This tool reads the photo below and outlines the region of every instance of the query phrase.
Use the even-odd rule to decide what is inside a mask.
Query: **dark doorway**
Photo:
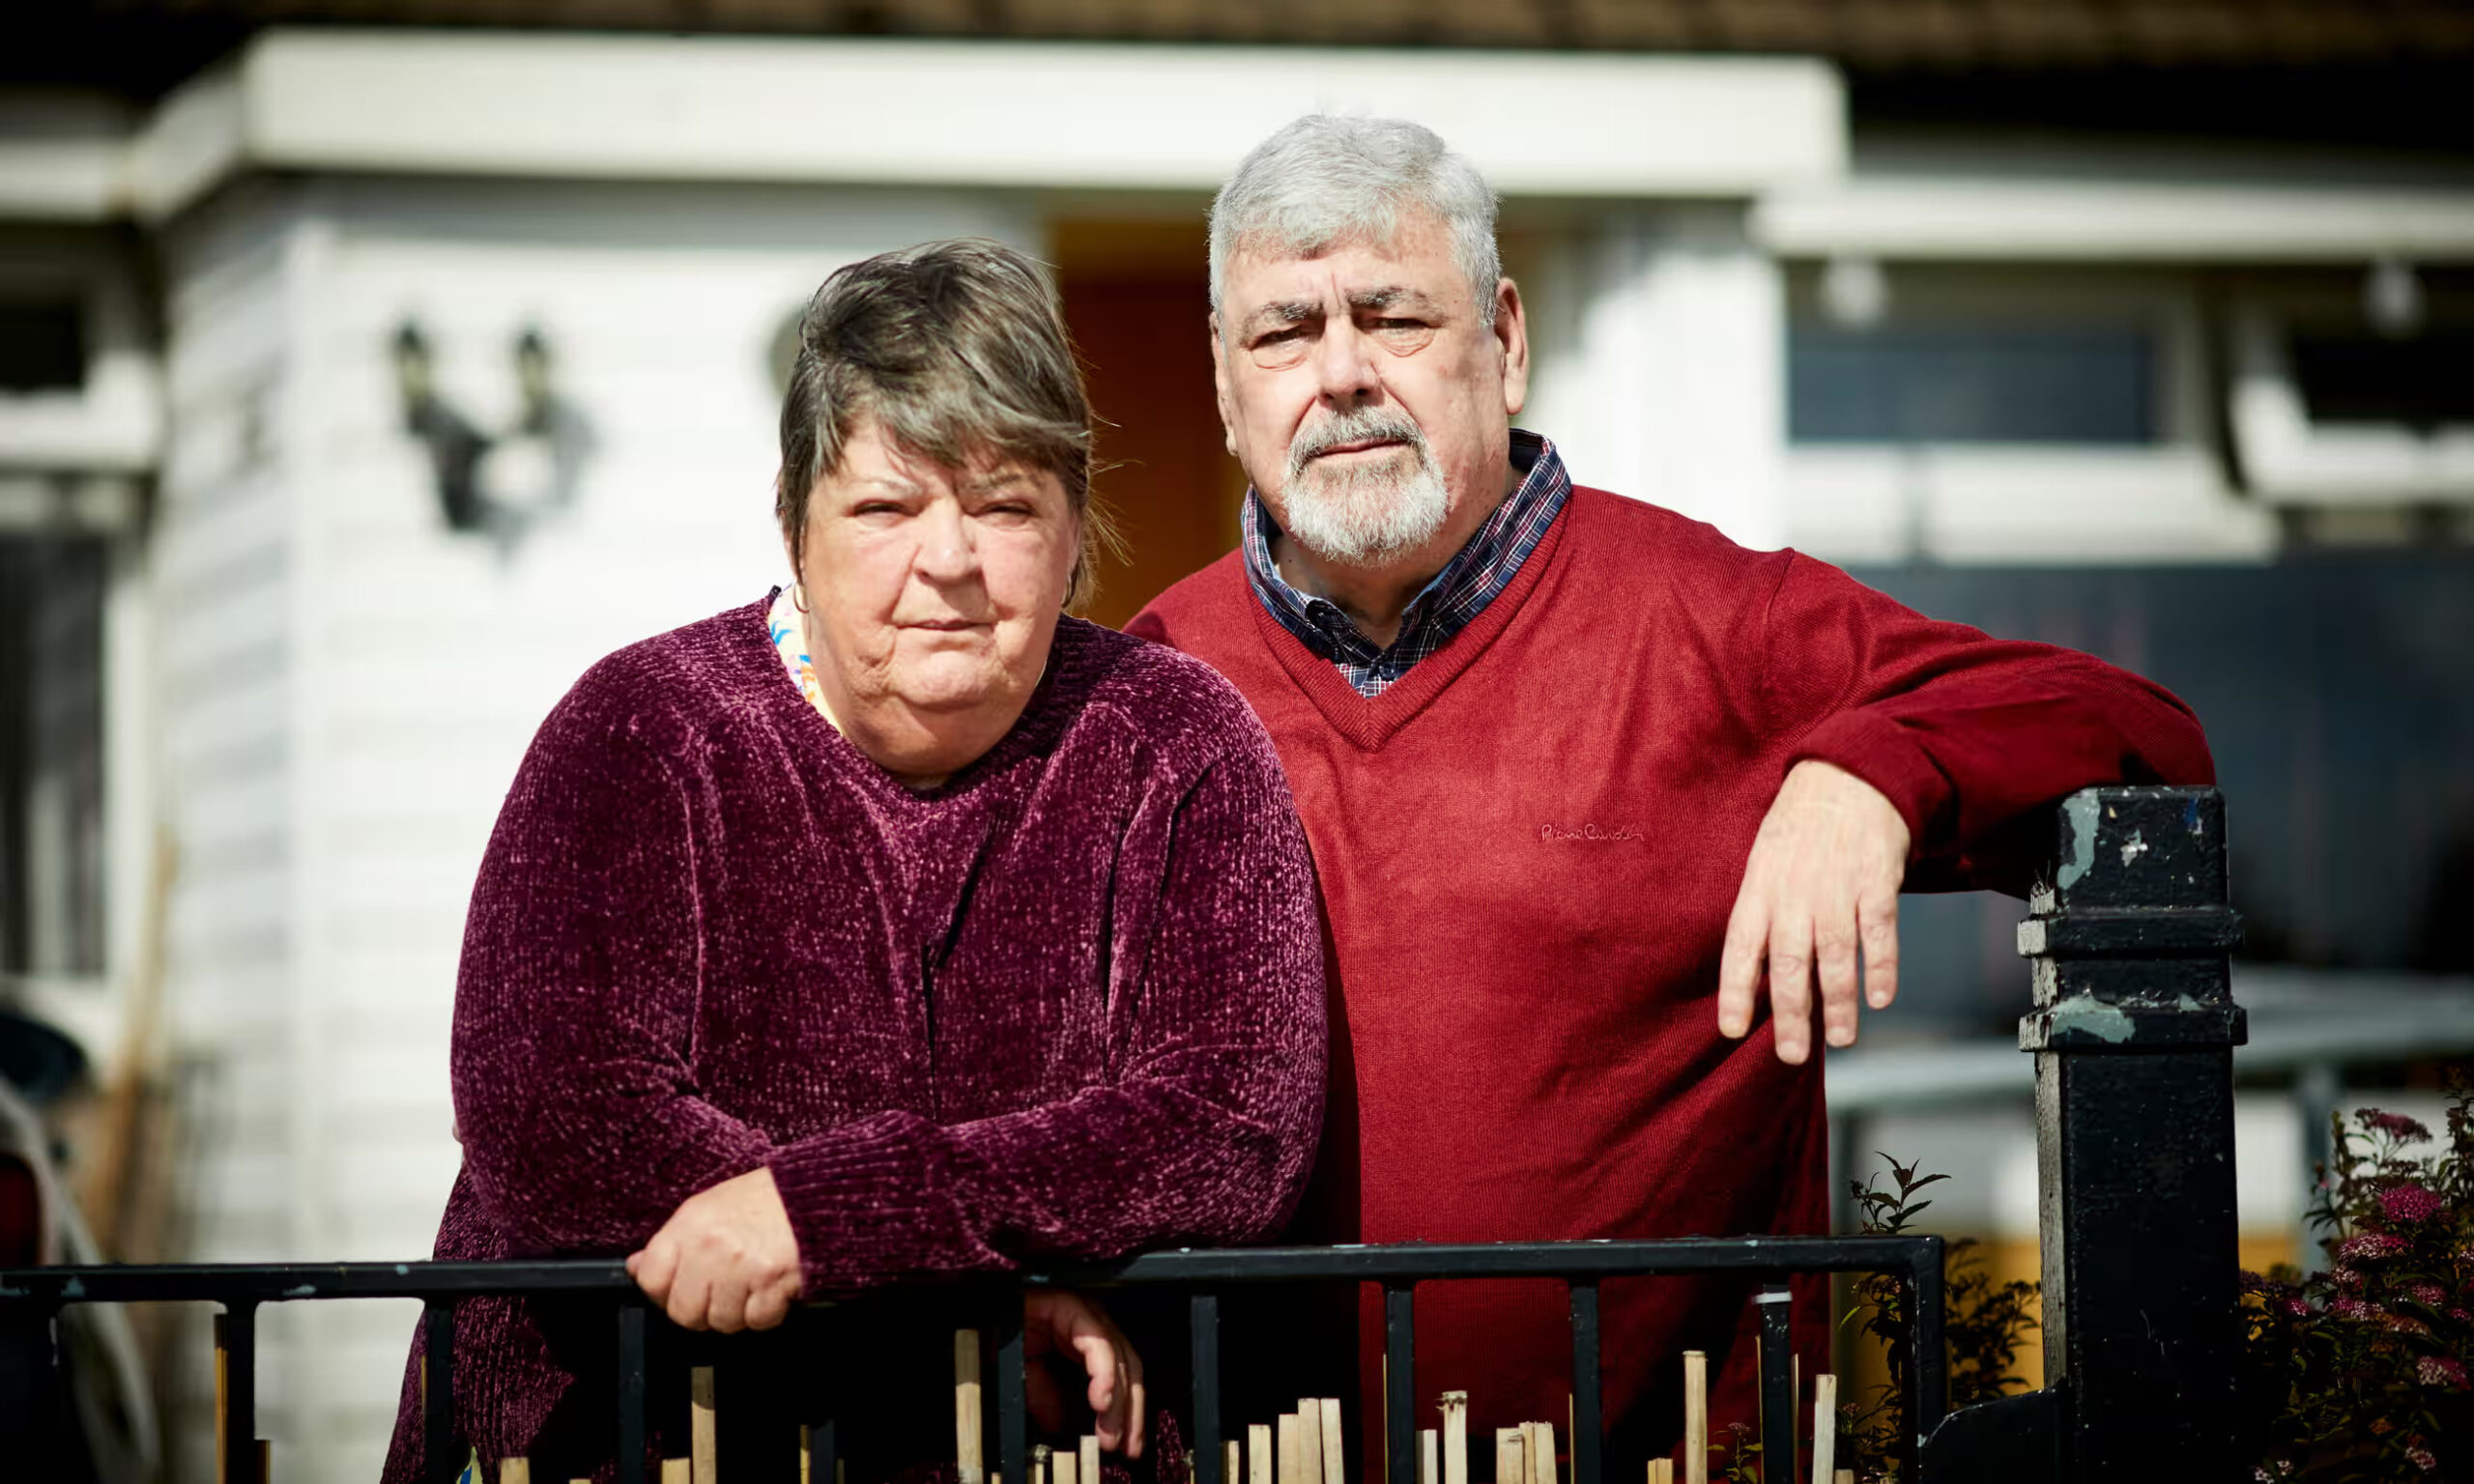
[[[1093,407],[1099,417],[1097,496],[1112,512],[1126,544],[1124,557],[1104,556],[1098,565],[1099,592],[1085,613],[1097,621],[1120,628],[1164,588],[1234,548],[1245,476],[1226,451],[1215,408],[1208,338],[1207,239],[1199,208],[1190,221],[1068,216],[1052,224],[1051,257],[1058,266],[1066,318],[1084,360]]]

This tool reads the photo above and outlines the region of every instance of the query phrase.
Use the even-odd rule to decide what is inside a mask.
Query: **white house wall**
[[[1609,211],[1567,227],[1544,255],[1533,291],[1533,396],[1521,422],[1555,439],[1576,481],[1669,507],[1716,526],[1733,539],[1754,548],[1774,548],[1787,540],[1780,500],[1780,459],[1784,434],[1785,289],[1779,264],[1750,243],[1741,208],[1681,204]]]
[[[581,671],[612,648],[759,597],[784,567],[770,510],[777,397],[767,355],[784,321],[840,262],[928,238],[977,233],[1031,244],[1029,220],[1001,198],[832,190],[326,182],[224,203],[182,233],[169,264],[175,415],[156,557],[161,595],[162,738],[183,868],[173,920],[173,1000],[191,1044],[216,1062],[210,1156],[197,1177],[199,1259],[426,1256],[455,1167],[445,1055],[466,899],[500,801],[535,726]],[[594,445],[572,504],[512,546],[446,528],[422,447],[404,432],[389,346],[409,315],[436,346],[439,390],[484,430],[506,427],[515,406],[513,340],[534,327],[550,344],[556,387],[590,422]],[[392,1414],[415,1305],[280,1305],[267,1317],[263,1427],[287,1477],[374,1478]],[[191,1435],[179,1449],[199,1478],[206,1439]]]

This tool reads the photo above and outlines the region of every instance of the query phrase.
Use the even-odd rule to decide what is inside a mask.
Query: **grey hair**
[[[1308,114],[1283,127],[1252,149],[1216,196],[1210,217],[1210,300],[1215,315],[1222,310],[1227,263],[1239,248],[1287,255],[1310,254],[1349,241],[1391,242],[1404,208],[1431,213],[1449,234],[1454,258],[1468,278],[1482,325],[1492,326],[1502,269],[1496,237],[1497,196],[1476,168],[1430,129],[1407,120]]]
[[[810,493],[822,476],[839,469],[846,441],[861,417],[874,418],[894,445],[957,469],[976,454],[992,453],[1056,475],[1083,538],[1069,586],[1069,608],[1090,596],[1096,554],[1121,555],[1107,509],[1092,499],[1091,414],[1053,280],[1043,265],[1011,248],[985,239],[931,242],[848,265],[829,276],[810,300],[798,324],[796,349],[780,415],[776,512],[797,567],[802,567]]]

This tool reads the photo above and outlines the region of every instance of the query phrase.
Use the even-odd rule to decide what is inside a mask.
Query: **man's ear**
[[[1501,278],[1496,292],[1494,332],[1504,362],[1504,388],[1506,415],[1516,416],[1523,411],[1529,387],[1530,364],[1524,307],[1516,283],[1510,277]]]
[[[1232,457],[1239,457],[1235,434],[1236,422],[1229,384],[1226,357],[1220,320],[1216,311],[1207,318],[1213,361],[1216,406],[1223,425],[1224,447]]]

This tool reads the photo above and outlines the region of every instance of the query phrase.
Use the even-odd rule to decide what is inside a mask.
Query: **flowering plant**
[[[2249,1364],[2247,1410],[2260,1481],[2329,1481],[2454,1477],[2474,1467],[2474,1085],[2452,1071],[2446,1140],[2438,1154],[2419,1157],[2406,1152],[2431,1138],[2425,1126],[2401,1114],[2366,1109],[2334,1120],[2333,1157],[2320,1176],[2310,1219],[2325,1232],[2326,1270],[2306,1277],[2291,1266],[2242,1275]]]

